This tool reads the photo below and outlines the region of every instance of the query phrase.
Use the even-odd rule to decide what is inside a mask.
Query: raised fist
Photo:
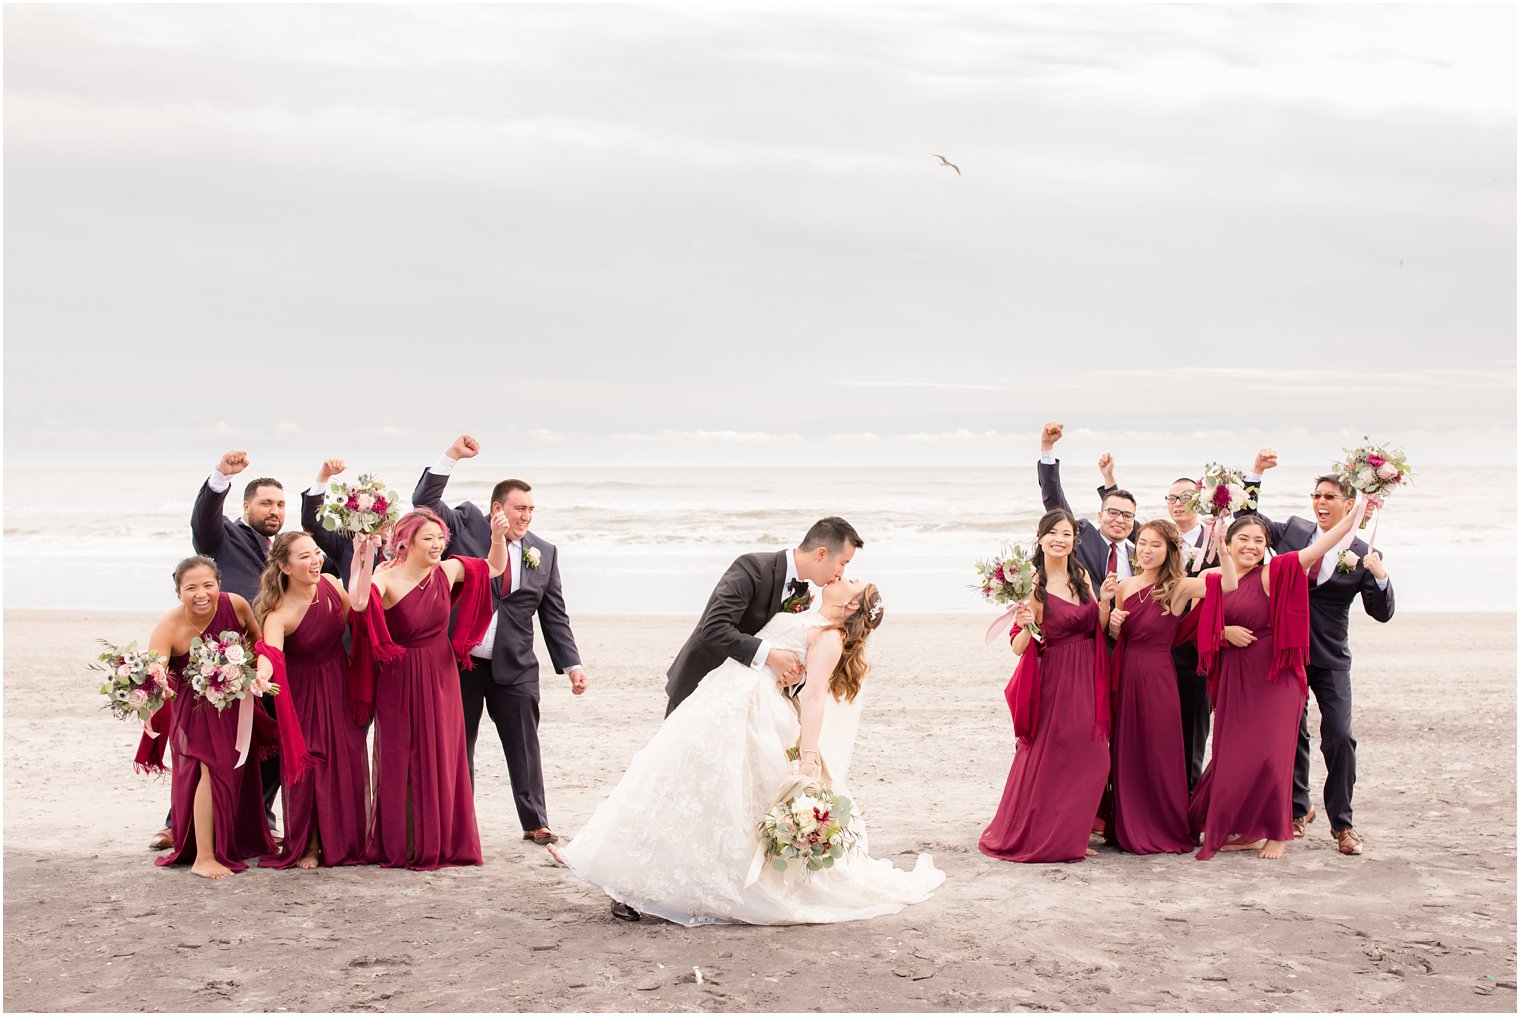
[[[1264,448],[1257,452],[1253,465],[1252,471],[1257,475],[1263,474],[1266,470],[1276,467],[1278,463],[1278,455],[1274,449]]]
[[[1114,486],[1115,465],[1113,457],[1110,452],[1104,452],[1098,457],[1097,464],[1106,486]]]
[[[333,476],[344,472],[347,468],[346,462],[340,458],[328,458],[324,460],[317,476],[317,484],[325,484]]]
[[[1041,451],[1049,451],[1062,436],[1064,425],[1057,422],[1048,422],[1043,425],[1041,436]]]
[[[472,458],[479,454],[479,443],[472,437],[468,435],[459,435],[451,445],[445,454],[450,458],[457,460]]]
[[[241,450],[232,450],[224,453],[221,457],[216,466],[217,471],[227,476],[234,475],[244,470],[248,464],[248,457],[246,452]]]

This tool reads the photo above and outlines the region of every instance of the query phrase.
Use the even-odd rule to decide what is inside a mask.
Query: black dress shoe
[[[617,901],[613,901],[611,907],[611,912],[614,917],[625,921],[634,922],[641,921],[641,913],[625,903]]]

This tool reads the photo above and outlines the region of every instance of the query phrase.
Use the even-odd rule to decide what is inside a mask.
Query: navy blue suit
[[[1356,743],[1351,731],[1351,657],[1348,641],[1349,612],[1352,602],[1360,595],[1364,612],[1379,622],[1388,622],[1395,613],[1394,591],[1390,580],[1386,589],[1379,589],[1376,580],[1361,562],[1368,549],[1364,540],[1354,539],[1348,549],[1358,557],[1358,565],[1349,573],[1334,571],[1324,584],[1316,583],[1321,565],[1316,565],[1309,574],[1310,646],[1307,679],[1321,713],[1321,749],[1328,769],[1323,798],[1333,832],[1353,825],[1352,800],[1356,768],[1355,753]],[[1282,524],[1249,509],[1237,513],[1237,517],[1255,515],[1266,524],[1273,549],[1279,553],[1304,549],[1321,534],[1318,524],[1295,515]],[[1310,748],[1306,709],[1301,725],[1295,764],[1293,818],[1302,818],[1310,809],[1309,780]],[[1259,482],[1246,485],[1255,503],[1260,504]]]
[[[538,619],[556,673],[563,673],[581,662],[563,598],[555,546],[529,532],[522,540],[524,554],[535,548],[541,557],[537,569],[523,562],[520,586],[502,597],[503,584],[510,581],[510,570],[490,581],[496,610],[496,629],[490,662],[476,658],[476,668],[459,672],[472,779],[475,742],[483,707],[497,727],[509,770],[517,810],[525,832],[548,827],[539,740],[540,666],[534,650],[534,616]],[[448,476],[424,471],[412,496],[413,506],[429,508],[443,519],[451,534],[446,556],[487,557],[491,540],[489,517],[470,501],[451,507],[442,502]]]

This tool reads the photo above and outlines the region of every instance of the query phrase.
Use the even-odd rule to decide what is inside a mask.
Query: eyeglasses
[[[1190,499],[1190,495],[1181,495],[1169,494],[1164,496],[1164,501],[1170,505],[1187,503]]]
[[[1115,509],[1103,508],[1100,514],[1110,519],[1121,519],[1127,522],[1132,522],[1137,515],[1133,512],[1127,512]]]
[[[1316,501],[1323,500],[1328,501],[1349,500],[1346,496],[1337,494],[1314,492],[1309,495],[1311,501]]]

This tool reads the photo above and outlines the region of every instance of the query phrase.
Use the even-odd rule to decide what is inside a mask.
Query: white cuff
[[[1389,579],[1385,577],[1381,579],[1375,579],[1376,587],[1381,591],[1386,591],[1389,585]]]
[[[215,493],[221,493],[230,489],[231,485],[231,481],[230,477],[214,468],[209,475],[207,481],[207,485],[210,490]]]
[[[1041,464],[1050,465],[1057,465],[1059,460],[1054,456],[1053,451],[1042,451],[1039,460]]]
[[[578,670],[584,670],[583,664],[575,663],[577,664],[572,664],[566,667],[564,672],[567,677]]]
[[[319,482],[314,482],[312,486],[305,492],[312,496],[320,497],[324,496],[328,488],[326,484]]]
[[[769,640],[761,640],[759,647],[750,665],[754,669],[763,669],[771,647]]]
[[[1255,472],[1247,472],[1244,476],[1245,483],[1255,483],[1259,484],[1263,479],[1263,475]]]
[[[457,464],[457,460],[451,458],[445,453],[430,467],[430,471],[437,475],[450,475],[453,469]]]

